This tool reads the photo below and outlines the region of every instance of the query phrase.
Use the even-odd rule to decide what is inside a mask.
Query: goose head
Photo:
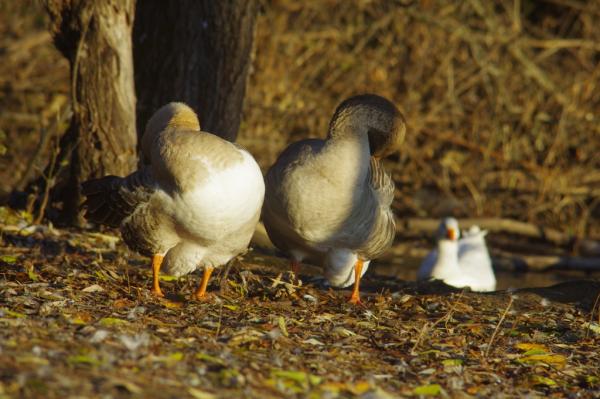
[[[380,96],[372,94],[364,94],[351,97],[342,102],[337,108],[330,122],[328,138],[344,137],[350,135],[367,135],[371,156],[378,158],[387,157],[398,150],[404,139],[406,128],[406,123],[402,114],[392,102]]]
[[[191,130],[200,130],[200,124],[196,113],[186,104],[178,102],[172,102],[163,106],[153,114],[147,123],[142,139],[142,152],[143,160],[146,164],[150,162],[152,148],[155,141],[164,130],[168,128]]]
[[[443,218],[439,226],[437,234],[438,241],[446,240],[456,242],[460,237],[460,232],[457,220],[453,217]]]
[[[488,232],[487,230],[482,230],[479,226],[475,225],[472,225],[469,229],[464,232],[464,236],[465,238],[470,237],[482,237],[482,238],[486,236]]]

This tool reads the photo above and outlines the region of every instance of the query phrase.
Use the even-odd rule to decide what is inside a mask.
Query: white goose
[[[490,258],[484,238],[488,231],[480,230],[478,226],[472,226],[465,234],[464,238],[459,239],[460,233],[457,220],[453,218],[444,218],[441,223],[438,230],[437,249],[432,250],[423,261],[418,272],[417,280],[436,279],[443,280],[446,284],[457,287],[468,287],[474,291],[493,291],[496,287],[496,281]]]
[[[254,159],[247,151],[210,133],[201,131],[197,116],[190,107],[182,103],[169,103],[158,110],[148,122],[142,141],[143,164],[137,171],[126,177],[109,176],[85,182],[81,191],[86,195],[87,219],[120,228],[123,239],[129,247],[147,256],[152,256],[153,282],[152,293],[163,297],[159,284],[159,272],[162,264],[173,276],[187,274],[199,268],[204,270],[203,279],[194,296],[198,299],[204,298],[208,281],[214,268],[224,264],[246,250],[258,221],[264,195],[264,182],[261,171]]]

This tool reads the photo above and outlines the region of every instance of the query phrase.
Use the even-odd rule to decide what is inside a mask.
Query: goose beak
[[[450,240],[455,241],[457,238],[456,230],[452,228],[448,228],[447,231],[447,238]]]

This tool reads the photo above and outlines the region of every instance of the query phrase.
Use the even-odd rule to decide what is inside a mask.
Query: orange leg
[[[300,262],[299,262],[295,260],[291,260],[290,265],[291,269],[297,279],[299,276],[300,269],[301,265]]]
[[[161,254],[155,254],[152,258],[153,283],[151,291],[153,295],[160,297],[165,297],[161,290],[159,283],[159,273],[162,262],[164,258]]]
[[[358,259],[355,265],[355,280],[353,290],[348,302],[354,304],[361,304],[359,289],[360,284],[360,280],[362,273],[363,264],[363,260],[359,259]]]
[[[201,300],[205,299],[206,295],[206,289],[211,275],[214,269],[213,267],[209,266],[205,266],[202,280],[199,286],[194,295],[195,299]]]

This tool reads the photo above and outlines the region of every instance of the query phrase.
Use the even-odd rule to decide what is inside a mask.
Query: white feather
[[[183,275],[191,272],[197,268],[201,269],[206,266],[218,267],[226,263],[240,252],[241,248],[230,248],[226,245],[222,245],[221,241],[235,234],[246,234],[248,242],[244,242],[244,248],[248,244],[253,230],[245,231],[250,222],[257,217],[257,212],[261,208],[264,195],[264,181],[259,167],[251,155],[244,150],[240,150],[244,161],[226,169],[211,168],[208,180],[201,181],[195,189],[175,196],[173,202],[174,217],[181,229],[178,233],[183,239],[181,243],[169,251],[164,263],[166,271],[175,275]]]
[[[423,261],[418,272],[418,279],[423,280],[432,278],[442,280],[447,284],[457,287],[469,287],[475,291],[494,291],[496,286],[496,281],[489,254],[484,238],[487,233],[475,226],[465,233],[465,237],[458,240],[450,240],[442,238],[438,240],[437,249],[432,250]]]
[[[358,259],[356,253],[348,249],[331,249],[328,253],[325,259],[325,276],[331,285],[335,287],[346,287],[355,283],[355,266]],[[361,274],[361,278],[365,274],[369,266],[370,261],[364,261]]]
[[[245,151],[241,150],[244,161],[226,169],[210,169],[209,178],[194,189],[175,198],[176,219],[183,221],[193,234],[208,238],[216,239],[240,225],[244,224],[254,217],[257,210],[261,207],[264,194],[264,181],[260,170],[254,159]]]

